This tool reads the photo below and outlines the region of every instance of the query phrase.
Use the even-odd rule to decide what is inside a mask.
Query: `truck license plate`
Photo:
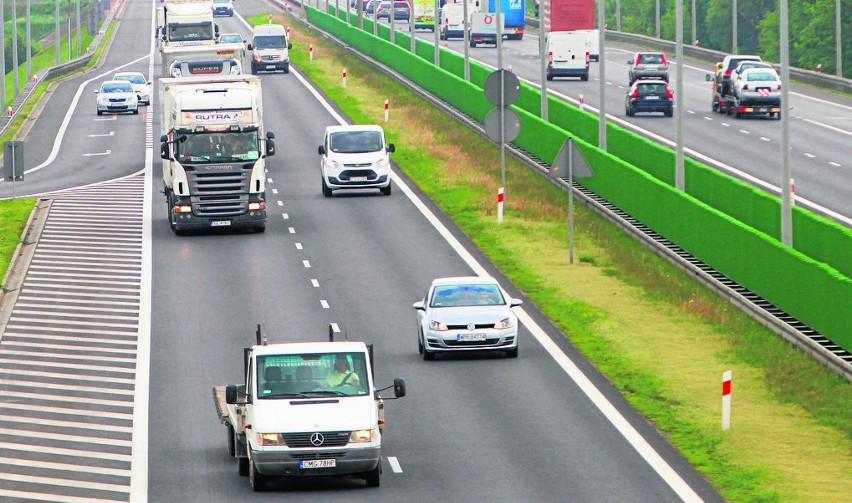
[[[358,176],[354,177],[350,177],[350,181],[354,181],[359,182],[367,181],[368,178],[365,176]]]
[[[231,221],[227,220],[221,221],[214,221],[216,220],[210,222],[211,227],[227,226],[231,226]]]
[[[487,336],[483,333],[473,333],[471,334],[457,334],[457,341],[485,341]]]
[[[336,467],[336,459],[318,459],[314,460],[300,460],[300,468],[304,469],[323,468],[332,468]]]

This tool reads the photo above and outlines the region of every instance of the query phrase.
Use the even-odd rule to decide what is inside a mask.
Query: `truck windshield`
[[[315,397],[324,395],[337,396],[363,396],[368,394],[369,388],[365,354],[357,352],[353,353],[290,354],[284,355],[262,355],[257,357],[257,396],[262,399]]]
[[[179,42],[184,41],[211,41],[214,39],[213,32],[213,27],[211,23],[183,23],[179,24],[173,24],[169,25],[168,36],[169,41]]]
[[[256,36],[254,39],[254,44],[257,49],[280,49],[287,48],[287,44],[285,35],[271,35],[269,36]]]
[[[256,131],[245,131],[243,132],[225,132],[188,134],[185,142],[176,144],[176,158],[183,163],[212,163],[242,161],[253,161],[259,159],[259,145]]]

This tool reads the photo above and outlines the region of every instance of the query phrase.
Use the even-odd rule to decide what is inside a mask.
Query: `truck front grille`
[[[252,165],[197,165],[187,172],[194,215],[210,218],[229,217],[245,214],[248,210],[248,196]]]
[[[318,447],[335,447],[344,446],[348,444],[351,431],[335,431],[334,432],[315,432],[293,433],[284,433],[283,436],[288,447],[300,448],[309,447],[307,448]],[[317,445],[311,441],[311,437],[317,433],[322,436],[322,443]]]

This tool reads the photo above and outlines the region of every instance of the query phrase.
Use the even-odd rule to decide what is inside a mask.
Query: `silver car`
[[[451,277],[434,279],[425,298],[413,304],[417,316],[418,334],[418,347],[425,360],[433,360],[438,352],[496,350],[505,351],[507,357],[513,358],[518,356],[518,320],[511,308],[521,305],[522,301],[510,297],[493,277]]]
[[[96,102],[98,115],[105,113],[116,113],[131,112],[138,115],[138,96],[129,82],[110,80],[102,83],[99,89],[94,91],[97,95]]]
[[[139,104],[150,105],[150,83],[141,72],[118,72],[112,78],[112,80],[119,81],[126,81],[130,83],[137,95]]]

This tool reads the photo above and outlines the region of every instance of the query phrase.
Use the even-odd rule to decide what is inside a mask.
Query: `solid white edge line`
[[[687,502],[702,501],[700,497],[630,424],[624,417],[604,396],[585,375],[558,347],[521,307],[515,308],[519,318],[533,336],[624,437],[682,500]],[[462,245],[404,182],[396,173],[392,172],[392,180],[449,244],[478,276],[489,276],[488,272]],[[342,125],[348,124],[331,106],[299,73],[291,69],[292,73],[298,78],[333,117]]]
[[[145,152],[141,259],[141,272],[139,298],[139,322],[137,336],[136,392],[133,409],[130,491],[129,502],[134,503],[148,502],[149,454],[149,411],[152,301],[152,206],[153,174],[153,147],[146,147]],[[154,38],[152,37],[149,48],[149,61],[148,65],[149,81],[154,69]],[[157,2],[151,2],[151,33],[153,32],[156,19]],[[153,138],[153,128],[151,128],[146,141],[150,142]],[[149,113],[146,120],[153,122],[153,116]]]

